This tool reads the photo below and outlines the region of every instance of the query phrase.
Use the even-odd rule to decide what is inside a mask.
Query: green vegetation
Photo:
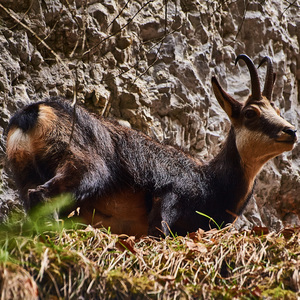
[[[114,235],[103,229],[96,229],[76,223],[50,220],[49,214],[63,200],[65,206],[68,202],[68,197],[56,200],[54,206],[44,205],[27,217],[19,213],[11,216],[10,221],[0,228],[0,292],[2,299],[85,299],[292,299],[297,299],[300,295],[300,232],[296,229],[275,233],[260,234],[260,230],[249,232],[238,232],[229,227],[205,232],[200,230],[185,237],[176,236],[158,240],[148,237],[136,238],[123,235]]]
[[[213,223],[216,225],[216,229],[217,227],[220,231],[222,229],[222,225],[224,224],[219,225],[213,218],[201,212],[197,211],[196,212],[196,213],[207,218]]]

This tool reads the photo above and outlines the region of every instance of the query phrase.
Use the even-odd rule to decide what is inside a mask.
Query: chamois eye
[[[257,116],[257,112],[256,111],[251,109],[252,110],[246,110],[244,114],[245,118],[250,119],[251,119]]]

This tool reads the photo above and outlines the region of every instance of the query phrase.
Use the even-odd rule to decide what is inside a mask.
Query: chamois
[[[267,62],[267,72],[264,88],[262,94],[256,67],[247,55],[241,54],[236,59],[235,64],[241,59],[246,63],[250,73],[252,93],[245,102],[239,102],[224,91],[215,77],[212,77],[212,87],[217,100],[231,121],[231,127],[227,139],[218,155],[205,165],[172,146],[163,145],[138,131],[124,127],[113,121],[94,116],[81,107],[76,107],[75,122],[72,138],[70,142],[73,118],[73,108],[67,100],[56,98],[29,104],[19,111],[11,118],[7,130],[7,160],[26,210],[61,193],[71,193],[75,200],[74,209],[80,207],[80,215],[87,224],[98,226],[110,227],[113,233],[124,233],[137,236],[149,234],[155,236],[172,232],[181,235],[195,231],[199,228],[209,229],[212,225],[207,218],[195,212],[199,211],[211,217],[219,224],[232,222],[243,210],[252,194],[256,175],[267,161],[285,151],[291,150],[297,139],[295,128],[280,116],[279,111],[271,100],[274,78],[272,63],[270,57],[264,57],[261,64]]]

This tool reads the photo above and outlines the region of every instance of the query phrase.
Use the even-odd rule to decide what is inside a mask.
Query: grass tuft
[[[256,234],[252,231],[238,232],[231,227],[220,230],[214,229],[207,232],[200,230],[185,237],[176,236],[158,240],[147,237],[137,238],[120,235],[115,235],[104,229],[95,229],[89,226],[84,227],[79,224],[50,220],[54,207],[43,207],[28,218],[17,214],[13,215],[10,222],[2,226],[0,232],[0,292],[3,299],[161,299],[297,299],[300,295],[300,233],[298,229],[292,229],[279,233]],[[59,207],[62,200],[64,206],[68,201],[67,197],[57,201]]]

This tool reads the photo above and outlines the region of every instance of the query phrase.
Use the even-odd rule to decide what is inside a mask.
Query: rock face
[[[2,134],[12,113],[27,103],[56,95],[72,98],[76,89],[77,100],[83,102],[93,111],[114,117],[162,141],[178,146],[202,159],[211,159],[218,151],[229,129],[230,123],[213,95],[210,80],[215,74],[224,88],[237,99],[245,99],[250,91],[249,73],[244,64],[234,65],[234,59],[238,54],[247,53],[257,65],[264,55],[272,57],[277,77],[273,97],[283,116],[299,128],[300,96],[299,90],[300,70],[300,27],[299,6],[281,0],[253,1],[219,1],[179,0],[167,1],[157,0],[149,1],[97,0],[83,1],[46,0],[42,1],[6,0],[0,7],[0,153],[2,169],[0,187],[1,209],[2,218],[17,200],[13,185],[3,168],[4,162],[5,142]],[[259,175],[253,199],[237,223],[238,227],[257,225],[266,225],[278,230],[283,226],[300,225],[300,147],[299,142],[293,151],[284,154],[269,162]],[[263,83],[265,68],[261,67],[258,72]]]

